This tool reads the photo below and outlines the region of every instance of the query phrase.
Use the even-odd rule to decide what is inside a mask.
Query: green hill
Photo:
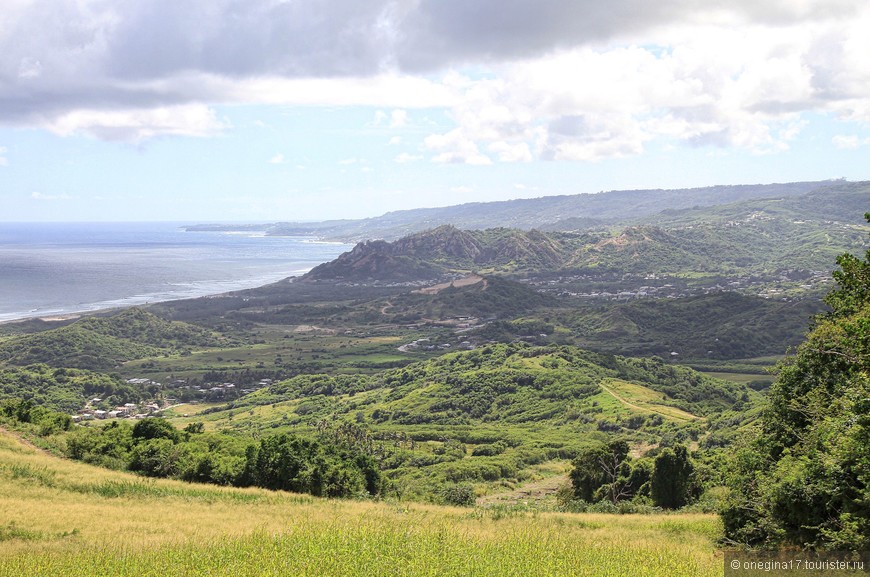
[[[22,399],[43,407],[67,413],[74,413],[81,409],[88,400],[97,397],[104,401],[103,406],[111,407],[128,402],[141,400],[143,392],[123,382],[115,377],[83,370],[58,368],[52,368],[45,365],[34,365],[22,368],[16,367],[0,368],[0,399]]]
[[[559,302],[550,296],[544,295],[520,283],[497,276],[489,276],[481,277],[473,275],[463,279],[397,295],[376,304],[387,318],[395,322],[407,322],[425,319],[438,320],[464,316],[510,318],[539,308],[556,306]]]
[[[664,363],[661,359],[635,359],[594,353],[570,346],[534,347],[520,343],[488,345],[474,350],[454,353],[370,375],[352,374],[305,374],[284,380],[233,402],[190,417],[175,419],[180,427],[199,420],[208,429],[246,435],[285,431],[313,435],[338,430],[364,444],[378,459],[383,473],[408,497],[433,501],[451,483],[472,482],[492,490],[498,483],[514,483],[531,475],[534,467],[549,461],[572,458],[584,444],[618,435],[641,447],[700,439],[709,417],[732,409],[749,406],[756,395],[743,385],[710,378],[687,368]]]
[[[391,243],[383,241],[371,241],[360,243],[352,250],[327,263],[321,264],[301,278],[307,282],[328,280],[351,281],[370,281],[374,280],[398,282],[441,279],[450,274],[478,271],[498,271],[503,272],[537,270],[549,270],[561,267],[565,249],[558,240],[540,232],[500,228],[481,231],[463,231],[448,224],[434,229],[404,237]]]
[[[559,272],[625,275],[665,274],[685,277],[695,275],[733,277],[751,275],[773,277],[786,271],[810,276],[814,272],[825,271],[838,254],[861,246],[867,227],[857,216],[870,197],[870,183],[833,183],[801,195],[790,189],[776,189],[783,195],[767,200],[750,199],[735,203],[664,212],[635,225],[595,231],[546,232],[511,229],[461,230],[449,224],[391,242],[367,241],[329,263],[322,264],[303,277],[304,281],[380,282],[426,282],[471,272],[531,275]]]
[[[157,355],[163,352],[191,347],[217,346],[225,342],[205,329],[181,322],[164,320],[142,309],[131,308],[109,317],[88,317],[69,325],[32,334],[11,337],[0,343],[0,364],[20,366],[42,363],[55,367],[66,367],[99,370],[111,369],[122,362]]]
[[[788,348],[800,343],[811,317],[824,309],[823,302],[812,300],[785,302],[725,292],[681,299],[647,299],[615,304],[608,307],[592,307],[576,309],[561,321],[572,331],[578,345],[618,354],[633,355],[658,355],[666,357],[675,352],[682,358],[732,359],[784,354]]]

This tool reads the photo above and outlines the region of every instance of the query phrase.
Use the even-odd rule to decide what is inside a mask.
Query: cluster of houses
[[[264,378],[254,385],[245,388],[238,389],[237,385],[231,382],[217,383],[207,383],[203,385],[191,385],[184,387],[189,390],[204,396],[221,398],[229,396],[233,396],[237,393],[243,395],[247,394],[268,386],[274,383],[272,379]]]
[[[142,419],[153,415],[159,411],[161,407],[155,403],[140,405],[132,403],[127,403],[112,410],[107,410],[94,409],[93,406],[102,402],[101,398],[95,398],[90,400],[85,408],[78,414],[72,416],[73,422],[79,422],[97,419],[110,419],[125,418]]]
[[[142,403],[127,403],[110,410],[96,409],[104,400],[100,398],[93,398],[88,401],[85,407],[77,414],[72,416],[73,422],[79,423],[84,421],[110,419],[142,419],[155,416],[165,407],[156,402]],[[272,384],[273,379],[261,379],[258,383],[239,390],[235,383],[209,383],[202,385],[188,385],[182,380],[174,381],[173,386],[184,388],[209,398],[222,398],[247,394]],[[160,383],[144,378],[132,378],[125,381],[130,384],[141,385],[160,385]],[[178,399],[165,399],[165,405],[170,406],[178,403]],[[199,401],[189,401],[194,403]]]

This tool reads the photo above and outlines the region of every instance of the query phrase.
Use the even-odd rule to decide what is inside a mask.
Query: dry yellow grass
[[[720,531],[718,519],[709,515],[620,516],[595,514],[504,514],[480,509],[470,510],[417,505],[326,500],[256,489],[230,489],[168,481],[153,481],[48,456],[0,431],[0,575],[233,575],[647,575],[689,576],[722,574],[722,557],[713,544]]]
[[[655,413],[667,418],[683,422],[699,420],[699,417],[681,409],[659,403],[663,395],[643,386],[615,379],[610,379],[600,385],[606,392],[628,408],[638,413]]]

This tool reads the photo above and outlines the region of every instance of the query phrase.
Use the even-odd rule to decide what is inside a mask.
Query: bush
[[[474,505],[476,501],[476,495],[473,487],[469,484],[456,484],[447,486],[441,491],[440,496],[441,500],[445,505],[449,505],[465,507],[470,507]]]

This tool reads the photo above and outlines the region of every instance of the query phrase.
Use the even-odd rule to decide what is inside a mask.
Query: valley
[[[89,495],[104,507],[188,507],[205,520],[208,504],[219,504],[226,515],[255,515],[246,502],[270,509],[260,526],[248,519],[231,531],[211,534],[213,549],[185,545],[198,534],[179,532],[175,541],[153,540],[169,559],[203,555],[202,562],[216,564],[227,554],[253,555],[296,532],[271,534],[271,516],[315,515],[320,536],[309,544],[340,560],[360,552],[340,550],[332,539],[395,540],[396,552],[423,546],[417,564],[444,574],[460,571],[425,545],[445,530],[459,551],[472,546],[493,547],[487,566],[504,568],[500,550],[515,542],[492,537],[507,525],[509,533],[533,529],[548,543],[560,526],[595,527],[606,514],[609,534],[651,535],[674,523],[698,545],[681,561],[696,569],[684,574],[715,574],[722,561],[715,547],[736,534],[724,512],[734,503],[735,458],[770,415],[769,396],[778,394],[781,363],[831,305],[826,293],[841,279],[829,272],[838,254],[860,250],[870,229],[849,213],[870,190],[868,183],[830,183],[780,197],[664,210],[650,222],[572,230],[466,229],[443,225],[393,241],[371,240],[299,277],[248,290],[61,319],[33,319],[0,325],[0,423],[5,429],[2,448],[12,459],[0,474],[19,504],[35,505],[19,486],[26,479],[72,512],[76,495]],[[69,545],[82,538],[93,544],[97,527],[58,518],[38,526],[22,521],[10,522],[0,543],[22,567],[30,565],[14,552],[34,546],[54,551],[63,567],[76,567],[112,550]],[[343,511],[359,520],[363,512],[401,528],[402,537],[379,525],[336,526]],[[14,439],[21,438],[56,457],[29,452]],[[676,482],[666,464],[690,472]],[[152,517],[158,535],[176,532]],[[664,485],[681,487],[678,494],[664,494]]]

